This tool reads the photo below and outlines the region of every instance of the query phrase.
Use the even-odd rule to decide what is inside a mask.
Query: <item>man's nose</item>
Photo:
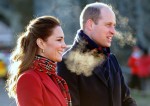
[[[113,35],[117,34],[116,33],[116,31],[115,27],[112,27],[111,30],[110,30]]]

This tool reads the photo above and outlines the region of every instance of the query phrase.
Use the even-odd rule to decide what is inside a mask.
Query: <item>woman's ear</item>
[[[44,41],[40,38],[39,37],[36,41],[37,44],[40,49],[44,49]]]

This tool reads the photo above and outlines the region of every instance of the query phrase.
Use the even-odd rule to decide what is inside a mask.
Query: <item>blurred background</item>
[[[117,23],[116,30],[117,28],[117,33],[113,41],[111,49],[118,59],[120,64],[127,83],[131,87],[132,96],[136,99],[138,106],[149,106],[150,94],[150,35],[150,29],[149,31],[150,25],[150,0],[0,0],[0,106],[16,106],[15,101],[9,98],[5,89],[5,80],[7,79],[7,75],[9,63],[10,54],[15,46],[17,37],[20,33],[24,31],[24,29],[31,19],[39,16],[46,15],[52,15],[60,19],[61,21],[65,36],[65,40],[67,45],[71,45],[74,39],[76,32],[79,28],[79,19],[80,13],[83,8],[86,4],[96,2],[96,1],[101,2],[107,3],[111,5],[115,11],[117,18]]]

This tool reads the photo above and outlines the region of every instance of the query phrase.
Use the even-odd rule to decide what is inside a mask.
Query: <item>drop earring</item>
[[[43,48],[42,51],[43,54],[45,52]]]

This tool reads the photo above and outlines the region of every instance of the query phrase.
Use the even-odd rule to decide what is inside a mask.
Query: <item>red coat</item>
[[[141,59],[133,56],[131,56],[130,58],[129,56],[128,64],[131,69],[131,73],[134,75],[137,75],[137,77],[140,69],[139,67],[140,61],[139,60]]]
[[[140,60],[139,71],[139,77],[143,78],[150,77],[150,56],[148,55],[144,55],[140,58],[139,62]]]
[[[128,61],[128,65],[129,65],[131,69],[131,73],[138,76],[139,77],[144,78],[145,77],[149,77],[150,75],[150,56],[146,55],[144,55],[138,58],[131,56]]]
[[[42,72],[37,71],[33,70],[29,70],[25,72],[19,77],[19,79],[17,85],[17,103],[18,106],[67,106],[66,103],[66,102],[60,90],[50,78],[48,75]]]

